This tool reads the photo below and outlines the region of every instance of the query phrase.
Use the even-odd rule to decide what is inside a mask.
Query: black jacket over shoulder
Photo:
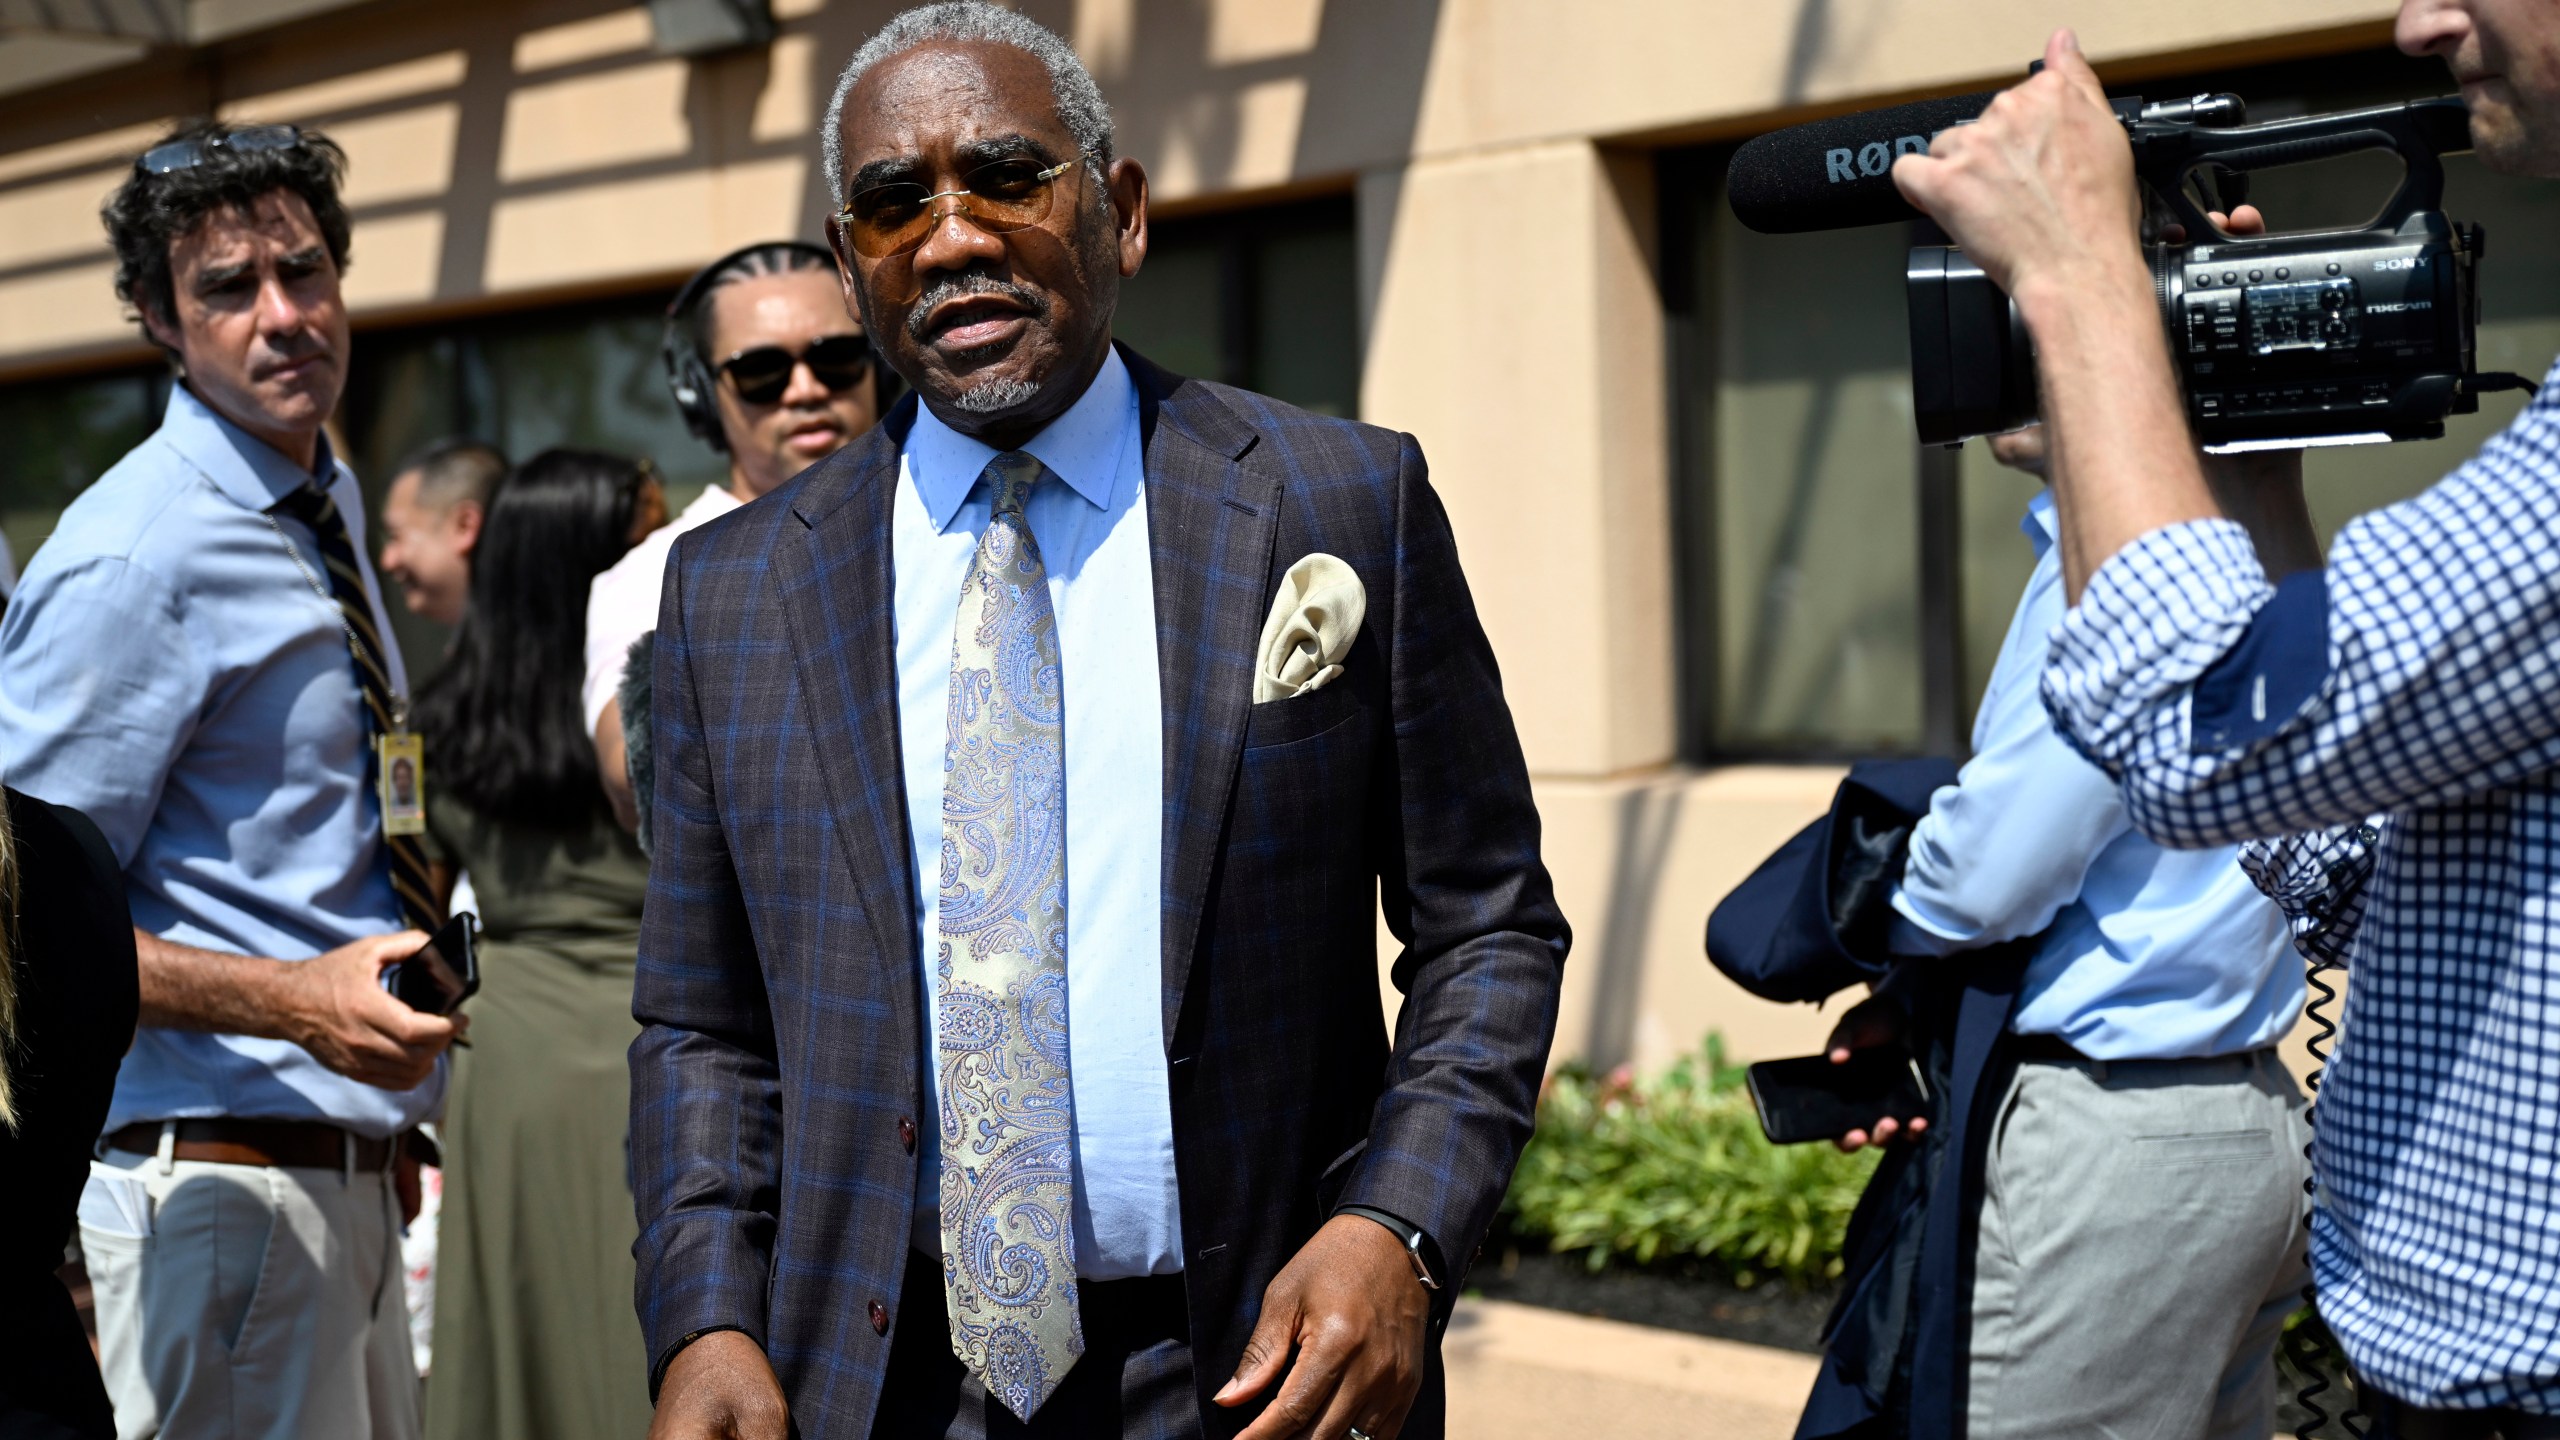
[[[99,830],[82,814],[8,789],[6,799],[19,870],[14,963],[18,983],[17,1046],[7,1058],[19,1119],[15,1132],[0,1127],[0,1436],[8,1440],[57,1440],[114,1435],[107,1395],[70,1296],[56,1277],[71,1235],[91,1153],[106,1120],[117,1070],[134,1037],[139,1010],[136,950],[119,867]]]
[[[1958,767],[1946,759],[1860,763],[1838,787],[1830,812],[1788,842],[1729,895],[1710,917],[1706,944],[1711,962],[1746,989],[1772,1001],[1817,1002],[1855,983],[1873,983],[1903,1006],[1931,1092],[1930,1127],[1921,1141],[1889,1150],[1847,1225],[1843,1293],[1825,1326],[1823,1363],[1797,1432],[1798,1440],[1840,1436],[1871,1440],[1953,1440],[1963,1432],[1966,1342],[1974,1237],[1991,1122],[2015,1065],[2006,1031],[2031,940],[1897,966],[1884,951],[1889,897],[1903,870],[1912,831],[1938,787],[1955,783]]]
[[[1255,1413],[1206,1403],[1236,1366],[1269,1281],[1339,1203],[1369,1204],[1414,1222],[1460,1267],[1479,1245],[1528,1133],[1556,1016],[1567,929],[1551,895],[1524,761],[1442,508],[1410,436],[1299,411],[1244,391],[1174,376],[1123,350],[1139,396],[1163,716],[1162,998],[1191,1338],[1207,1434],[1233,1434]],[[695,1331],[738,1327],[764,1345],[805,1436],[863,1436],[870,1426],[897,1325],[944,1325],[940,1294],[902,1295],[921,1144],[920,975],[892,637],[891,504],[912,407],[781,489],[682,538],[671,560],[655,645],[653,867],[636,982],[632,1136],[641,1312],[655,1370]],[[1250,703],[1258,634],[1285,570],[1312,551],[1341,557],[1367,588],[1367,617],[1338,681],[1298,698]],[[1379,1001],[1375,925],[1379,906],[1404,949],[1392,972],[1405,997],[1391,1041]],[[1440,1428],[1437,1348],[1408,1436],[1429,1440]]]

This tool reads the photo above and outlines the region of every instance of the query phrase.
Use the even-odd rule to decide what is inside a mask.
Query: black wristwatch
[[[1389,1212],[1367,1205],[1352,1204],[1341,1206],[1336,1215],[1356,1215],[1374,1222],[1396,1236],[1406,1253],[1415,1277],[1426,1290],[1437,1291],[1443,1288],[1426,1253],[1426,1246],[1434,1249],[1429,1238],[1420,1228]]]

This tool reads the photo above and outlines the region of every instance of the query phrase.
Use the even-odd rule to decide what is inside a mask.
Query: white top
[[[1057,622],[1064,705],[1069,1034],[1074,1153],[1074,1252],[1080,1277],[1102,1280],[1181,1271],[1182,1253],[1162,1006],[1161,938],[1163,743],[1156,627],[1137,393],[1116,351],[1079,401],[1024,447],[1064,483],[1043,479],[1026,502],[1025,521],[1042,554]],[[903,764],[918,893],[922,995],[934,996],[949,682],[960,593],[991,510],[991,492],[976,482],[996,452],[920,412],[904,448],[892,516],[894,608]],[[912,1241],[927,1253],[939,1253],[939,1147],[927,1139]],[[925,1067],[927,1117],[940,1115],[934,1067]],[[924,1005],[926,1054],[935,1054],[935,1005]]]
[[[742,502],[721,486],[709,486],[669,523],[650,533],[591,584],[585,631],[585,674],[581,701],[591,739],[596,733],[605,707],[615,703],[632,644],[657,627],[664,576],[672,546],[679,536],[741,506]]]

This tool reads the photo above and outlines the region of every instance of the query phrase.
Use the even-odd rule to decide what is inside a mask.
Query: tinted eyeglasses
[[[1015,158],[996,161],[968,172],[962,189],[935,192],[918,182],[897,182],[870,187],[856,193],[837,217],[856,252],[874,260],[906,253],[920,246],[937,222],[936,201],[958,197],[958,209],[982,230],[998,234],[1039,224],[1052,210],[1056,181],[1083,159],[1079,156],[1045,168],[1034,158]]]
[[[807,364],[816,380],[831,392],[841,392],[860,382],[870,369],[873,354],[867,336],[843,333],[819,338],[797,353],[775,344],[746,349],[721,362],[717,370],[728,377],[743,401],[764,406],[778,402],[789,388],[796,365]]]
[[[204,164],[217,150],[238,153],[294,149],[301,144],[301,131],[293,125],[266,125],[241,128],[230,132],[172,140],[146,150],[137,160],[137,168],[144,174],[163,175]]]

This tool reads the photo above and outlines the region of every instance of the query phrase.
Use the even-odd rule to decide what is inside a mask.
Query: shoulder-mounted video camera
[[[2531,387],[2517,376],[2475,372],[2476,272],[2486,238],[2478,224],[2454,224],[2442,213],[2443,155],[2470,149],[2466,110],[2455,96],[2247,125],[2241,98],[2226,93],[2160,103],[2114,99],[2146,196],[2146,249],[2191,425],[2207,449],[2228,450],[2440,438],[2446,415],[2474,412],[2484,390]],[[1893,158],[1926,148],[1938,130],[1976,118],[1994,96],[1989,92],[1835,118],[1761,136],[1733,157],[1727,189],[1737,219],[1763,233],[1797,233],[1917,218],[1889,180]],[[1954,246],[1916,245],[1907,262],[1914,405],[1921,440],[1939,445],[2016,428],[2038,418],[2038,390],[2032,345],[2014,303]],[[2377,218],[2361,229],[2246,237],[2225,235],[2205,213],[2241,203],[2250,173],[2368,150],[2390,150],[2406,167],[2400,186]]]

